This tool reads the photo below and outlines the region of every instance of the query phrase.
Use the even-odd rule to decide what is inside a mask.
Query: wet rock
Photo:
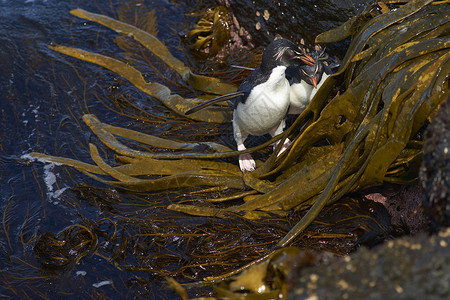
[[[371,250],[363,247],[357,252],[335,263],[307,268],[299,269],[290,273],[290,281],[296,283],[289,288],[288,299],[450,299],[450,244],[450,227],[438,234],[430,237],[425,235],[413,237],[405,237],[387,242],[381,246]]]
[[[420,177],[422,185],[425,190],[425,194],[422,201],[426,212],[431,217],[434,228],[437,229],[441,226],[450,226],[450,95],[436,114],[431,123],[428,127],[425,134],[424,155],[424,159],[420,171]]]
[[[240,24],[242,31],[248,33],[257,45],[267,45],[277,34],[297,42],[304,38],[307,45],[314,44],[315,36],[330,29],[335,28],[360,12],[371,1],[365,0],[356,0],[352,1],[342,0],[326,0],[322,1],[316,0],[275,1],[271,0],[257,1],[243,0],[218,0],[219,3],[226,6]],[[341,43],[329,47],[333,48],[333,52],[340,56],[344,55],[346,47]]]
[[[367,199],[383,204],[388,211],[391,218],[391,223],[397,235],[400,234],[409,234],[414,235],[420,232],[424,232],[429,230],[429,225],[430,221],[425,213],[422,205],[423,189],[419,182],[415,182],[414,184],[408,185],[401,185],[388,183],[378,186],[366,189],[360,192],[361,195]]]

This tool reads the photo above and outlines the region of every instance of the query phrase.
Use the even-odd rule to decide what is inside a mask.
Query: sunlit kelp
[[[85,115],[84,120],[105,145],[122,156],[118,161],[122,165],[112,168],[103,161],[94,145],[89,146],[95,166],[33,153],[35,157],[73,166],[100,181],[134,191],[146,192],[177,188],[209,186],[228,189],[235,193],[222,200],[239,200],[243,198],[245,202],[235,205],[204,205],[170,204],[169,209],[193,215],[227,218],[239,217],[256,220],[275,216],[286,216],[290,210],[309,210],[303,219],[277,243],[277,247],[286,246],[313,221],[323,207],[362,187],[387,181],[404,183],[415,179],[422,152],[422,142],[415,137],[448,93],[448,77],[450,68],[449,7],[446,1],[411,1],[391,11],[383,5],[383,13],[371,7],[342,27],[318,37],[317,42],[324,43],[351,36],[352,42],[339,71],[327,80],[308,107],[279,139],[290,137],[294,142],[287,151],[278,157],[274,154],[254,172],[242,175],[232,163],[215,160],[240,154],[215,144],[208,144],[203,152],[187,152],[195,143],[177,143],[115,128],[100,122],[92,115]],[[51,46],[54,50],[101,65],[126,78],[138,88],[153,96],[181,115],[198,101],[191,101],[170,93],[169,89],[161,84],[145,82],[140,72],[120,61],[77,49],[60,46]],[[130,34],[145,45],[144,39],[137,38],[139,32],[129,25],[124,26],[109,18],[75,9],[74,14]],[[213,122],[229,120],[230,111],[221,106],[204,111],[205,115],[192,115],[198,120]],[[157,147],[176,151],[170,152],[137,151],[123,144],[115,135]],[[170,66],[176,68],[166,49],[148,47]],[[336,96],[330,93],[337,86],[344,91]],[[164,175],[158,178],[140,178],[145,175]],[[273,141],[247,151],[258,151]],[[153,36],[149,45],[158,45]],[[219,110],[221,114],[213,115],[214,110]],[[115,179],[101,179],[99,175]],[[261,252],[261,258],[270,257]],[[252,192],[243,191],[247,186]],[[161,168],[160,174],[153,172]]]
[[[417,161],[421,154],[420,141],[415,141],[414,136],[443,99],[448,91],[449,57],[449,46],[448,31],[449,9],[445,2],[426,5],[432,1],[414,1],[396,10],[369,20],[354,38],[342,67],[337,74],[330,78],[306,110],[286,133],[295,136],[293,145],[279,160],[269,159],[266,164],[248,176],[273,179],[266,193],[240,206],[226,209],[251,217],[255,217],[255,212],[297,209],[313,204],[305,220],[299,223],[290,234],[280,241],[279,246],[284,246],[300,231],[304,229],[325,204],[335,201],[345,194],[358,188],[388,180],[394,182],[406,182],[413,179],[410,174],[417,176]],[[304,158],[312,151],[316,151],[315,144],[328,140],[327,156],[318,156],[305,163]],[[342,95],[338,95],[326,103],[326,97],[333,84],[342,80],[347,88]],[[267,184],[261,181],[251,187],[262,191]],[[290,174],[286,179],[278,183],[277,178],[282,172]],[[309,115],[309,125],[303,130],[299,130]],[[366,11],[361,18],[365,18],[375,12]],[[325,42],[326,35],[317,37],[319,42]],[[296,171],[296,165],[306,163],[302,169]],[[273,182],[277,183],[277,188],[273,188]],[[437,22],[436,15],[442,16]],[[395,39],[390,38],[395,33]],[[362,52],[368,53],[363,57]]]
[[[230,38],[230,27],[232,23],[231,18],[227,10],[224,6],[219,6],[213,9],[208,9],[205,13],[199,14],[195,13],[189,15],[194,16],[199,16],[201,17],[193,29],[186,35],[191,43],[191,48],[197,51],[203,50],[203,53],[206,53],[211,56],[217,54],[228,41]]]
[[[157,38],[150,34],[133,26],[105,16],[85,11],[81,9],[76,9],[71,11],[71,13],[79,17],[93,21],[108,27],[118,32],[132,37],[151,51],[168,65],[176,71],[195,88],[202,91],[218,94],[223,94],[236,90],[235,86],[224,83],[215,78],[198,75],[191,72],[191,70],[175,57],[171,55],[167,49]]]

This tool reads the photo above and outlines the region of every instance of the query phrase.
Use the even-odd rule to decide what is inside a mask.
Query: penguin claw
[[[256,164],[251,155],[247,153],[248,154],[241,154],[239,157],[239,164],[240,168],[243,173],[248,172],[254,171],[256,167]]]

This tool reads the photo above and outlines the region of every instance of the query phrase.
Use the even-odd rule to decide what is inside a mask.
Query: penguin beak
[[[303,54],[298,58],[302,59],[300,60],[307,65],[310,65],[311,66],[315,64],[315,60],[311,57],[309,55]]]
[[[313,77],[312,75],[311,80],[314,87],[315,88],[317,88],[317,81],[314,75]]]

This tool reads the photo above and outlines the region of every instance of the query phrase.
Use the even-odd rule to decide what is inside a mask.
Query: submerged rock
[[[381,246],[371,250],[363,247],[357,252],[335,263],[307,268],[299,269],[290,273],[292,285],[287,299],[423,299],[450,299],[450,245],[450,227],[438,234],[430,237],[424,235],[413,237],[405,237],[387,242]]]

